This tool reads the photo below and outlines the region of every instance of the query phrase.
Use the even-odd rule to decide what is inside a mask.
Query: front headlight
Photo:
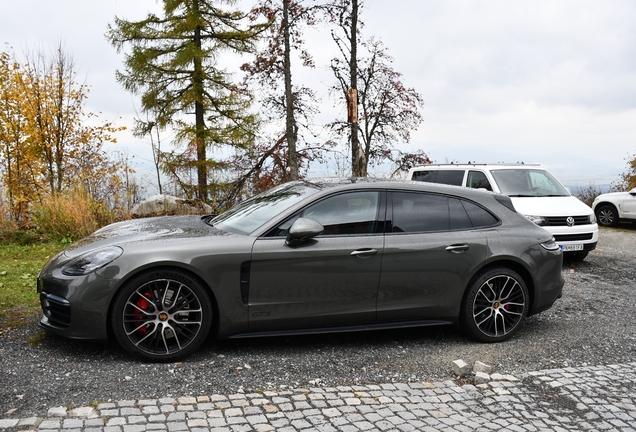
[[[74,259],[63,267],[62,272],[64,275],[71,276],[79,276],[88,274],[99,269],[113,261],[121,255],[123,251],[120,247],[112,246],[93,251],[80,256]]]
[[[598,222],[597,221],[594,213],[592,213],[589,218],[590,220],[590,224],[594,224]]]
[[[546,221],[544,217],[540,216],[528,215],[526,215],[524,216],[532,222],[539,226],[543,226],[546,225]]]
[[[541,244],[542,247],[547,250],[551,251],[555,251],[559,249],[560,249],[559,245],[556,243],[554,237],[553,238],[546,242],[542,243]]]

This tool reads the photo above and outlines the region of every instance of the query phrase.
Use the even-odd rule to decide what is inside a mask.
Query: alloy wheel
[[[516,279],[507,275],[498,275],[489,279],[480,286],[473,302],[472,312],[474,324],[482,334],[488,337],[497,338],[503,337],[516,329],[523,319],[527,301],[524,289]]]
[[[204,315],[201,301],[192,288],[180,281],[169,279],[154,279],[140,286],[131,293],[125,303],[121,316],[124,332],[129,342],[138,350],[150,356],[164,356],[178,353],[190,345],[200,332],[203,323]]]

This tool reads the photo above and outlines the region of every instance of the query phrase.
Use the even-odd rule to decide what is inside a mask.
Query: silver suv
[[[409,180],[421,181],[484,189],[509,196],[518,212],[553,234],[557,243],[570,259],[583,260],[590,251],[595,249],[598,241],[598,228],[595,215],[591,208],[572,195],[555,177],[539,164],[507,163],[485,164],[470,163],[466,164],[434,164],[415,167],[410,170],[408,176]]]

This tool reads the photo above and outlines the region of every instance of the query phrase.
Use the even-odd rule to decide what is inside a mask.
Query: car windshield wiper
[[[214,214],[209,214],[211,215],[206,215],[202,216],[201,220],[205,223],[211,226],[215,226],[214,225],[212,222],[212,220],[218,215]]]
[[[507,195],[510,197],[537,197],[537,195],[521,194],[516,194],[512,195]]]

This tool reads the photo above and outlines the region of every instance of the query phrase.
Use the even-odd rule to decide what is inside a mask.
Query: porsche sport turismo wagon
[[[256,196],[218,216],[159,217],[120,222],[101,229],[53,257],[37,277],[43,314],[39,325],[54,333],[76,339],[106,339],[112,334],[126,351],[150,361],[174,361],[193,353],[211,333],[218,338],[360,330],[457,323],[468,335],[482,342],[502,342],[518,331],[525,317],[550,308],[562,292],[562,253],[550,234],[516,212],[508,197],[491,192],[418,182],[318,179],[287,183]]]

